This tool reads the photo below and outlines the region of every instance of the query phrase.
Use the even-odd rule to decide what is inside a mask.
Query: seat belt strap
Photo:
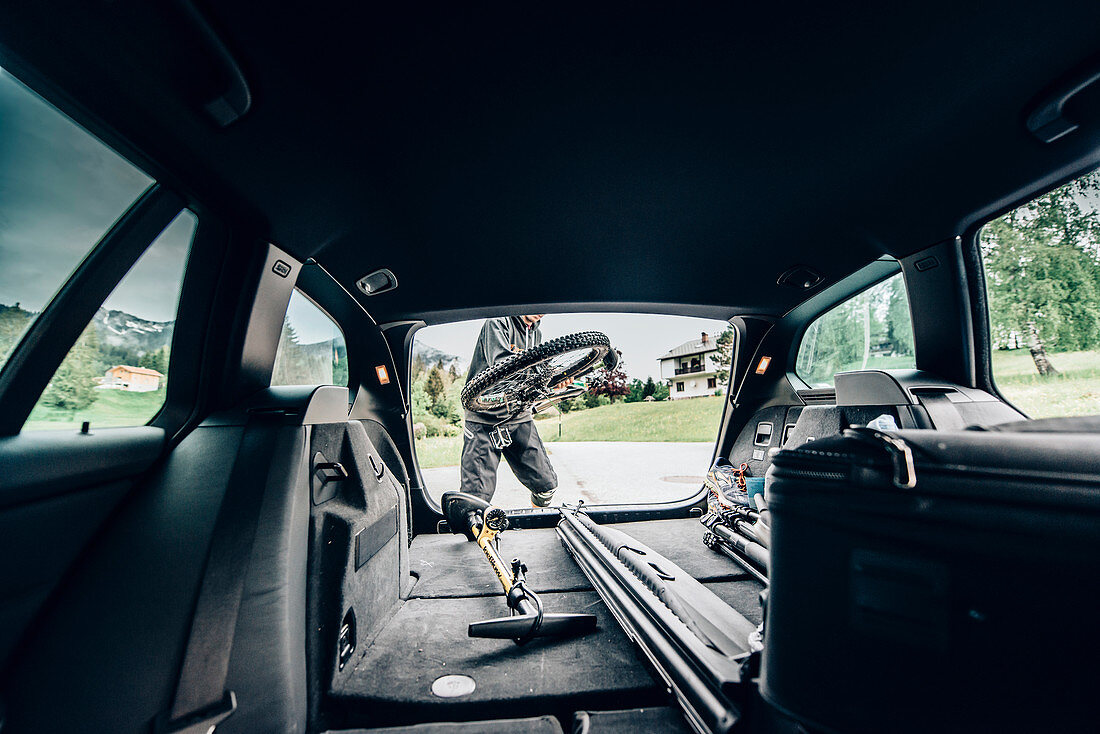
[[[154,734],[208,734],[236,709],[236,694],[225,689],[234,635],[259,517],[280,427],[279,416],[249,416],[214,527],[203,577],[171,709],[159,715],[154,722]]]

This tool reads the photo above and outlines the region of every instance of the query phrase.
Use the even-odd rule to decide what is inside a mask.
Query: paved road
[[[583,501],[589,504],[630,503],[647,503],[682,499],[700,489],[713,452],[713,443],[615,442],[563,442],[546,444],[551,461],[559,477],[559,486],[554,503]],[[505,508],[530,507],[529,494],[502,460],[494,503]],[[422,470],[431,497],[438,500],[445,491],[459,488],[458,466]]]

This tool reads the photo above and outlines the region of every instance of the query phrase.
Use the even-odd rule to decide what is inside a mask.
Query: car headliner
[[[489,9],[415,6],[400,16],[359,3],[257,4],[231,0],[201,8],[238,63],[253,95],[252,110],[223,130],[201,113],[201,102],[221,90],[225,72],[176,5],[122,0],[111,3],[12,4],[0,12],[3,63],[169,183],[299,258],[316,258],[380,321],[471,317],[499,308],[652,310],[715,317],[748,312],[783,315],[808,295],[775,282],[792,265],[810,265],[833,282],[886,253],[899,257],[952,237],[1029,191],[1045,188],[1096,160],[1096,126],[1046,146],[1028,135],[1022,123],[1030,101],[1098,49],[1100,3],[926,3],[897,11],[881,3],[842,14],[829,4],[750,13],[734,8],[536,7]],[[379,266],[392,269],[401,287],[372,299],[357,295],[354,281]],[[1087,95],[1071,112],[1095,121],[1097,95]]]

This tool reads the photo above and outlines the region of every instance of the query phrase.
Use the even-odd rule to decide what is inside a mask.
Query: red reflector
[[[755,373],[758,375],[763,375],[766,371],[770,365],[771,357],[769,356],[763,356],[760,360],[756,368]]]
[[[387,369],[384,365],[378,365],[375,369],[380,384],[384,385],[389,384],[390,380]]]

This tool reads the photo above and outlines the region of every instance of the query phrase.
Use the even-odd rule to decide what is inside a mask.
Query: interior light
[[[755,372],[758,375],[763,375],[769,367],[771,360],[771,356],[763,356],[758,363]]]
[[[380,384],[383,385],[389,384],[390,380],[387,369],[384,365],[378,365],[375,369]]]

